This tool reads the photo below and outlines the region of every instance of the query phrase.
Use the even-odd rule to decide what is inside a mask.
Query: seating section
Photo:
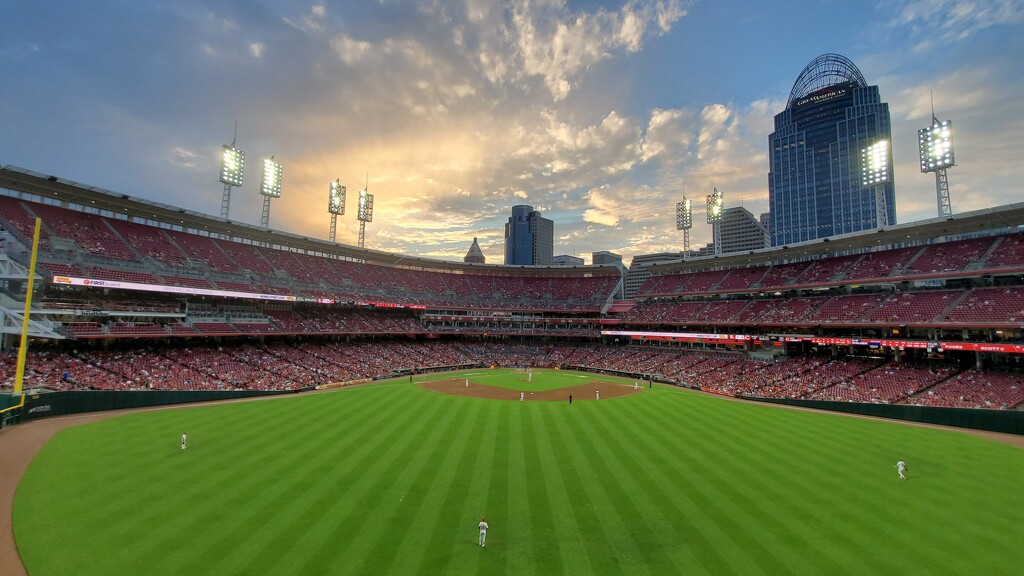
[[[990,373],[971,370],[963,372],[932,388],[909,399],[906,404],[964,408],[1009,409],[1024,403],[1024,376],[1018,374]]]
[[[1018,286],[983,288],[971,290],[946,316],[946,321],[952,323],[975,324],[995,324],[1018,325],[1024,321],[1024,287]]]
[[[942,290],[944,291],[907,293],[896,294],[888,297],[868,315],[868,321],[891,324],[904,324],[927,323],[933,322],[965,292],[959,291]]]

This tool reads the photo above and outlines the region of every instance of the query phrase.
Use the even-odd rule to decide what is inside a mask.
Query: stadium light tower
[[[330,182],[329,193],[328,211],[331,215],[329,238],[330,243],[334,243],[336,239],[337,215],[345,215],[346,196],[347,188],[340,183],[340,179]]]
[[[222,145],[222,150],[220,176],[219,180],[224,186],[220,216],[226,220],[229,215],[231,187],[241,187],[244,173],[244,152],[235,147],[235,139],[233,138],[232,145]]]
[[[723,217],[724,207],[724,199],[723,194],[714,187],[713,194],[706,196],[707,206],[707,222],[713,226],[714,250],[717,257],[721,252],[721,222]]]
[[[876,220],[877,226],[888,226],[888,211],[886,191],[886,185],[892,181],[892,172],[890,168],[892,163],[891,148],[887,139],[881,139],[861,150],[861,172],[862,188],[873,189],[875,194]]]
[[[374,198],[373,194],[368,193],[368,179],[367,182],[367,187],[360,191],[358,199],[357,219],[360,223],[358,238],[358,246],[361,248],[365,247],[365,226],[367,222],[372,222],[373,216],[373,204]]]
[[[277,198],[281,197],[282,166],[274,160],[274,155],[268,159],[264,159],[262,176],[260,189],[259,193],[264,196],[264,201],[261,222],[261,226],[269,229],[270,202],[272,198]]]
[[[951,121],[938,121],[932,108],[932,125],[918,131],[919,141],[920,164],[922,173],[935,172],[938,216],[943,217],[951,217],[952,213],[947,174],[947,168],[955,165],[955,160],[952,141],[952,130]]]
[[[689,237],[692,226],[692,201],[684,197],[681,202],[676,203],[676,218],[677,230],[683,230],[684,236],[684,259],[689,257],[690,247],[690,241]]]

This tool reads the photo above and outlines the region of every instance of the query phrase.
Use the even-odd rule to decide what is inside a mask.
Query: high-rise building
[[[732,207],[724,209],[722,221],[718,225],[722,227],[721,234],[721,244],[720,254],[763,249],[768,247],[768,231],[755,216],[744,207]]]
[[[469,263],[485,264],[485,258],[479,245],[476,237],[474,237],[472,244],[464,258],[464,262]]]
[[[889,112],[887,104],[881,101],[878,86],[869,86],[858,68],[848,59],[837,54],[825,54],[816,58],[801,72],[790,93],[787,108],[773,119],[775,130],[769,137],[769,197],[771,245],[777,246],[890,225],[896,223]]]
[[[523,205],[512,206],[512,214],[505,226],[505,265],[551,265],[553,254],[553,240],[554,236],[553,221],[542,217],[540,212],[534,211],[531,206]]]
[[[646,281],[651,275],[650,269],[651,265],[659,263],[683,260],[684,254],[680,252],[676,253],[659,253],[634,256],[625,277],[624,288],[625,291],[624,298],[631,298],[635,295]]]

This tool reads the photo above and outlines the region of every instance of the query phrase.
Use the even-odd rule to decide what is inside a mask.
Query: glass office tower
[[[835,54],[825,54],[812,61],[800,74],[790,94],[787,108],[774,117],[775,130],[769,137],[769,196],[771,245],[777,246],[896,224],[889,112],[887,104],[881,101],[877,86],[869,86],[858,68],[845,57]]]

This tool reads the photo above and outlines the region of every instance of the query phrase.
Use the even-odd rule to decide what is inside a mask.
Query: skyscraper
[[[553,254],[553,221],[542,217],[540,212],[534,211],[533,207],[525,205],[512,206],[512,214],[505,226],[505,265],[551,265]]]
[[[896,218],[889,115],[888,105],[881,101],[877,86],[869,86],[858,68],[848,59],[837,54],[825,54],[816,58],[801,72],[790,93],[787,108],[774,118],[775,131],[769,136],[769,196],[771,245],[776,246],[895,224]]]

